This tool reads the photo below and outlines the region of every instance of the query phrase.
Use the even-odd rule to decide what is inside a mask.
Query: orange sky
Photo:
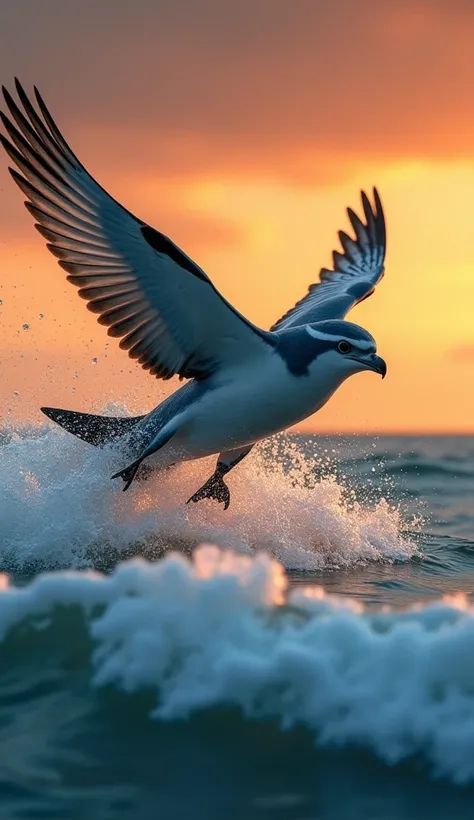
[[[169,235],[202,265],[225,296],[257,323],[267,327],[301,296],[337,247],[336,230],[348,228],[345,207],[359,208],[359,189],[378,185],[389,225],[386,276],[375,294],[348,317],[371,330],[389,367],[385,382],[370,373],[354,376],[305,428],[324,431],[474,431],[474,252],[472,216],[474,189],[474,60],[474,7],[469,2],[389,2],[336,0],[330,3],[243,0],[225,5],[214,0],[178,0],[173,4],[140,0],[132,6],[124,1],[82,2],[80,14],[55,0],[37,4],[19,0],[6,11],[0,51],[0,80],[11,88],[13,75],[40,88],[71,145],[98,181],[135,213]],[[97,411],[112,401],[139,410],[151,409],[170,388],[136,367],[96,323],[43,244],[22,204],[22,196],[8,177],[6,156],[0,163],[0,340],[1,350],[0,415],[36,419],[41,403]]]

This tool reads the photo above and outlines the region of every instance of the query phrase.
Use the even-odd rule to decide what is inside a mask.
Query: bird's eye
[[[338,344],[338,351],[342,354],[347,354],[351,351],[352,347],[347,341],[343,340],[341,340]]]

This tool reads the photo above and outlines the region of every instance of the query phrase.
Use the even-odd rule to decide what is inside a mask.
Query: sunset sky
[[[72,148],[97,180],[129,209],[172,238],[203,267],[223,294],[256,323],[266,328],[301,297],[338,246],[337,231],[349,229],[345,207],[360,208],[360,190],[378,186],[387,216],[388,244],[385,278],[374,295],[347,317],[371,330],[389,367],[385,381],[368,372],[350,379],[322,412],[301,427],[317,431],[418,432],[474,432],[474,3],[470,0],[386,0],[234,0],[82,0],[78,2],[17,0],[3,4],[0,40],[0,81],[12,91],[15,74],[29,90],[36,83]],[[12,416],[38,421],[41,404],[98,412],[112,402],[146,412],[178,384],[155,381],[128,358],[89,312],[45,247],[22,203],[23,197],[7,173],[8,157],[0,154],[0,421]]]

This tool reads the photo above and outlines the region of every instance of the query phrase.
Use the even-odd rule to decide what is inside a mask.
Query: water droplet
[[[19,393],[18,391],[14,391],[13,395],[15,399],[19,397]]]
[[[44,318],[44,314],[42,313],[39,314],[39,319],[43,319]]]
[[[30,326],[28,323],[25,323],[22,325],[22,329],[25,331],[29,330]]]
[[[371,468],[371,472],[374,473],[376,472],[376,468],[374,466]]]
[[[1,298],[0,300],[0,306],[4,305],[3,304],[3,300]]]

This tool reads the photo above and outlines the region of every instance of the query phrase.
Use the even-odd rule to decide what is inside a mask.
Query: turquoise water
[[[474,612],[470,603],[474,574],[474,438],[282,438],[266,446],[228,479],[233,499],[227,512],[211,504],[186,507],[183,503],[206,475],[209,465],[189,465],[121,494],[110,480],[115,454],[92,449],[56,429],[6,430],[0,452],[3,469],[1,567],[5,574],[0,595],[0,801],[2,818],[266,818],[343,820],[351,818],[472,818],[474,807]]]

